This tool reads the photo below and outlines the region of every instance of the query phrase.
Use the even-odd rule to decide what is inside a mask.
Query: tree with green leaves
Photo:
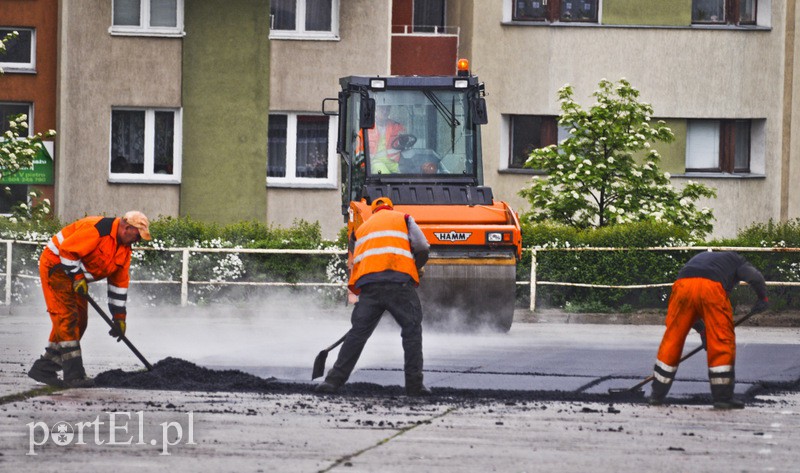
[[[45,133],[30,134],[28,128],[28,117],[25,113],[8,118],[8,130],[0,136],[0,177],[13,175],[23,169],[32,168],[36,155],[44,148],[43,139],[55,137],[56,133],[53,129]],[[12,219],[40,219],[50,214],[50,203],[48,199],[38,201],[39,193],[32,190],[29,195],[34,202],[30,205],[26,202],[21,202],[14,207]],[[7,49],[6,43],[18,37],[18,32],[13,31],[0,39],[0,55],[6,54]],[[0,68],[0,75],[4,74],[2,68]]]
[[[570,85],[563,86],[558,92],[562,112],[557,123],[569,130],[569,136],[558,144],[534,150],[526,163],[526,167],[544,171],[548,176],[536,176],[529,187],[519,192],[531,203],[531,209],[522,216],[532,222],[551,221],[579,228],[601,227],[638,221],[649,220],[683,227],[700,239],[713,229],[713,214],[709,208],[698,208],[695,201],[702,197],[716,197],[715,189],[690,181],[679,190],[670,183],[670,175],[659,168],[660,154],[653,146],[657,142],[672,142],[675,136],[663,121],[651,122],[653,110],[650,105],[639,100],[639,91],[623,78],[616,84],[603,79],[594,93],[596,103],[586,111],[573,98],[574,92]]]

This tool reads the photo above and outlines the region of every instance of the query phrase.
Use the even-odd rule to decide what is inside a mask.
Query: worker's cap
[[[393,209],[393,204],[391,200],[387,197],[380,197],[372,201],[371,208],[373,213],[380,207],[385,207],[389,209]]]
[[[134,226],[138,229],[142,239],[147,240],[151,240],[151,236],[149,230],[149,221],[145,214],[139,211],[133,210],[127,212],[122,219],[130,225]]]

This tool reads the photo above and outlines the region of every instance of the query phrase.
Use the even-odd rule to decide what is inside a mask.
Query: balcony
[[[455,75],[459,41],[459,27],[451,26],[426,26],[392,25],[391,54],[391,75]]]

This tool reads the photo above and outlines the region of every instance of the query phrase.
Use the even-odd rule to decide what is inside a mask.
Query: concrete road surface
[[[737,391],[751,402],[744,411],[715,411],[702,401],[709,391],[703,351],[680,368],[670,406],[651,408],[643,402],[621,403],[606,393],[610,387],[629,387],[649,375],[663,328],[656,326],[555,324],[515,324],[509,334],[424,333],[425,381],[435,391],[501,390],[515,397],[437,396],[424,400],[384,394],[373,396],[317,396],[310,393],[310,369],[317,352],[343,335],[349,326],[348,310],[316,307],[312,302],[287,298],[245,307],[215,306],[188,309],[135,307],[130,310],[128,337],[152,363],[172,355],[212,369],[233,368],[300,386],[295,393],[217,393],[95,388],[47,392],[24,374],[46,343],[51,324],[42,306],[16,307],[0,320],[0,471],[212,471],[345,471],[349,472],[438,471],[445,472],[622,471],[796,471],[800,461],[800,392],[783,389],[800,379],[800,329],[743,327],[737,330]],[[368,343],[351,381],[402,386],[402,351],[398,329],[387,315]],[[82,344],[87,370],[92,376],[110,369],[138,370],[142,365],[124,346],[107,336],[103,320],[93,314]],[[693,334],[687,342],[687,351],[700,342]],[[328,368],[335,361],[336,350],[328,358]],[[589,402],[573,396],[584,392]]]

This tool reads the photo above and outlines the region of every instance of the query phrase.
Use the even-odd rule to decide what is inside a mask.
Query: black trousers
[[[384,312],[388,311],[401,327],[401,335],[404,352],[404,368],[406,379],[406,386],[422,383],[423,356],[422,351],[422,314],[421,305],[413,283],[402,284],[394,283],[372,283],[363,287],[351,316],[351,327],[339,352],[337,360],[326,376],[326,381],[339,386],[345,383],[351,374],[367,341],[377,326]]]

